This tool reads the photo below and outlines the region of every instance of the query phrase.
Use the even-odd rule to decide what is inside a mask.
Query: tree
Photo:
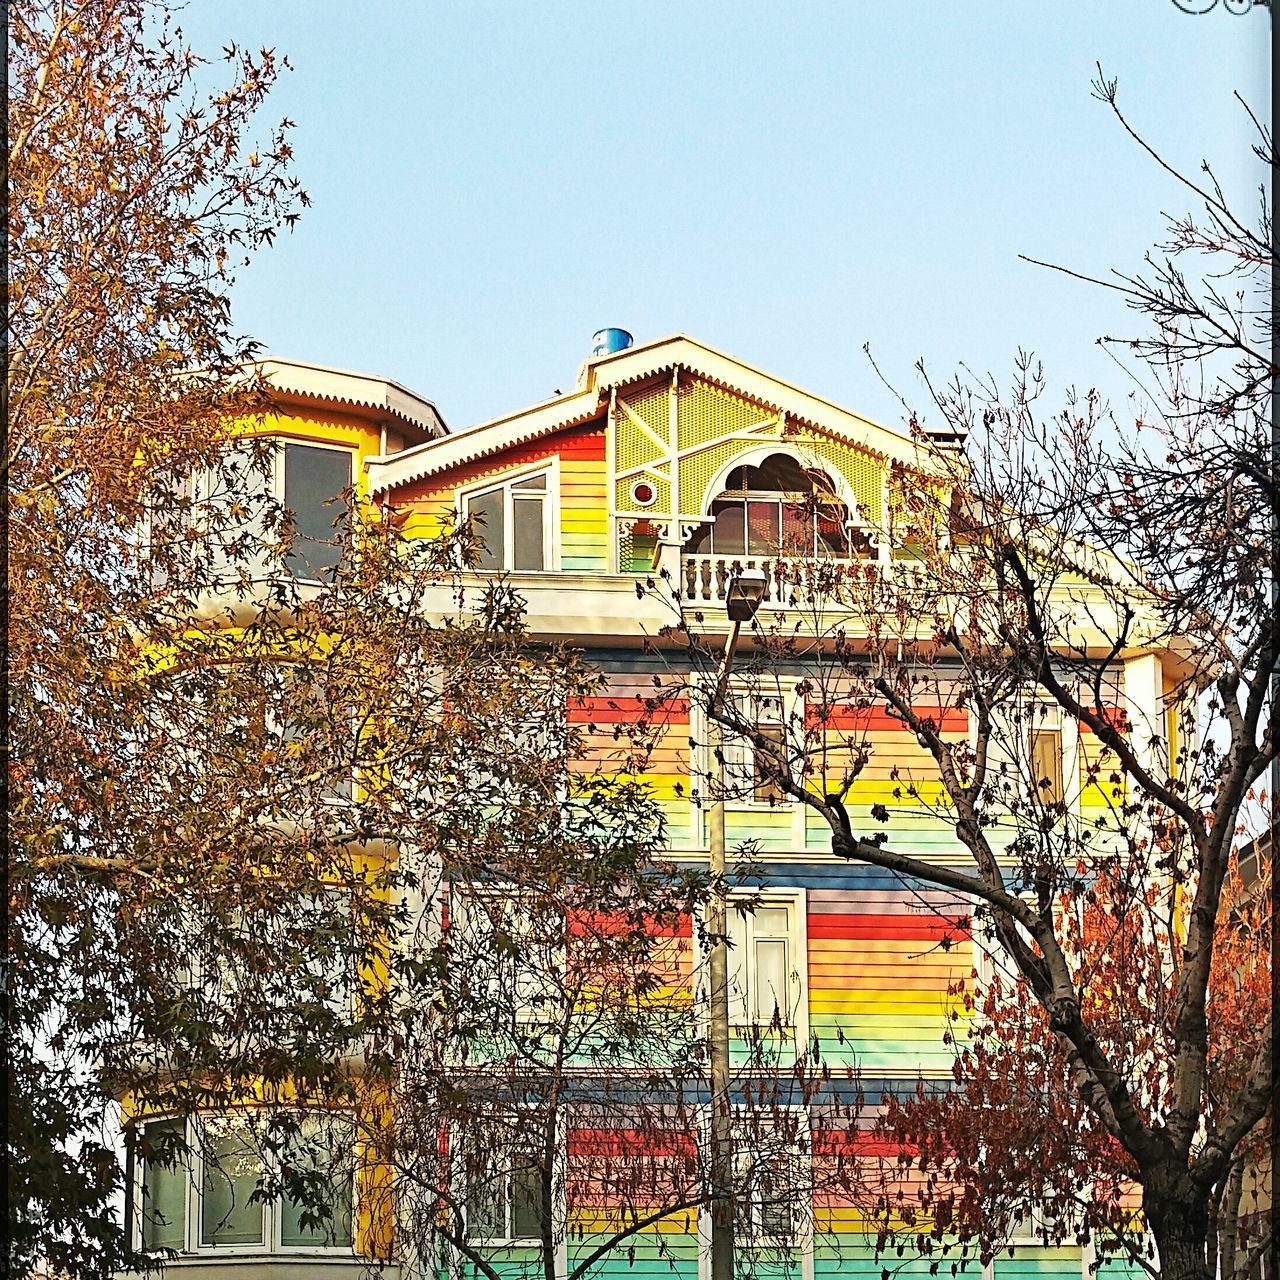
[[[564,760],[492,735],[517,700],[542,735],[561,732],[565,702],[593,688],[596,677],[568,652],[528,650],[514,599],[499,590],[451,617],[429,617],[420,604],[475,549],[467,534],[410,556],[393,525],[348,494],[334,507],[336,571],[320,586],[303,586],[292,573],[293,520],[262,486],[275,445],[253,434],[272,401],[229,317],[233,268],[295,218],[306,197],[289,173],[288,121],[255,145],[251,127],[283,62],[229,48],[230,87],[203,95],[204,68],[162,6],[139,0],[34,1],[11,6],[9,425],[7,467],[9,665],[6,1052],[10,1266],[84,1276],[142,1264],[119,1212],[118,1108],[123,1104],[133,1160],[159,1172],[199,1158],[238,1194],[224,1151],[255,1163],[249,1202],[286,1195],[310,1230],[330,1211],[316,1166],[299,1158],[298,1105],[367,1122],[379,1072],[384,1090],[396,1083],[400,988],[388,973],[410,902],[430,901],[431,887],[412,878],[430,864],[435,878],[516,877],[537,892],[565,852],[546,827]],[[582,778],[597,823],[634,856],[648,809],[635,789]],[[254,1123],[228,1134],[199,1117],[251,1105]],[[474,783],[485,772],[504,786],[500,824]],[[163,1250],[168,1223],[159,1210],[148,1221]],[[601,878],[625,866],[602,861]]]
[[[1209,170],[1203,183],[1180,179],[1202,212],[1172,221],[1170,242],[1136,274],[1102,282],[1153,323],[1151,334],[1120,345],[1145,363],[1151,405],[1123,432],[1091,393],[1049,415],[1040,367],[1023,356],[1012,395],[958,381],[933,397],[942,422],[928,433],[912,418],[926,461],[893,477],[882,541],[894,549],[890,566],[815,564],[781,583],[786,612],[761,611],[741,697],[713,712],[730,740],[750,744],[757,773],[783,798],[808,805],[830,825],[833,853],[950,890],[974,912],[1008,976],[977,991],[978,1016],[958,1065],[959,1093],[946,1099],[904,1099],[890,1126],[935,1182],[922,1237],[973,1233],[987,1250],[1034,1199],[1045,1201],[1050,1239],[1114,1229],[1133,1240],[1121,1193],[1131,1179],[1166,1278],[1210,1277],[1218,1260],[1244,1264],[1231,1208],[1270,1116],[1273,1025],[1260,1008],[1242,1021],[1229,974],[1241,945],[1226,888],[1240,837],[1274,825],[1274,795],[1260,789],[1278,757],[1274,532],[1280,512],[1269,426],[1274,368],[1270,353],[1271,225],[1265,200],[1258,225],[1236,215]],[[968,864],[938,863],[913,852],[902,835],[924,813],[953,830]],[[781,733],[752,712],[802,664],[801,707]],[[699,635],[701,617],[685,610],[668,635],[705,672],[717,657]],[[878,770],[894,782],[894,805],[856,806],[857,780]],[[1256,991],[1266,956],[1254,929],[1243,983]],[[868,727],[884,719],[908,745],[888,750]],[[1121,120],[1114,83],[1099,79],[1097,91]],[[1273,141],[1261,133],[1257,156],[1274,173]],[[925,1142],[931,1119],[953,1127]]]
[[[115,1158],[96,1132],[102,1097],[85,1077],[124,989],[105,974],[118,921],[99,897],[105,885],[142,884],[136,836],[112,762],[138,711],[120,698],[120,663],[159,605],[139,567],[136,531],[159,462],[188,467],[207,459],[225,410],[253,403],[254,387],[230,388],[227,370],[251,350],[234,338],[226,299],[234,261],[266,243],[307,198],[288,173],[287,124],[253,147],[248,131],[282,64],[273,54],[226,50],[229,86],[202,99],[196,87],[201,65],[159,7],[136,0],[40,3],[8,5],[10,100],[7,158],[9,190],[6,473],[9,760],[7,1078],[10,1082],[10,1232],[16,1266],[43,1252],[61,1270],[87,1266],[103,1244],[97,1224],[118,1182]]]
[[[642,788],[578,761],[564,708],[598,690],[600,677],[568,650],[530,645],[517,598],[502,585],[451,608],[457,567],[475,559],[474,530],[410,548],[393,522],[348,491],[334,506],[331,572],[318,584],[298,580],[294,520],[265,484],[278,443],[257,434],[274,403],[229,315],[233,267],[292,221],[306,197],[290,176],[287,122],[254,147],[249,130],[282,64],[273,53],[226,52],[234,83],[201,99],[202,65],[160,6],[137,0],[11,5],[11,222],[8,350],[9,704],[6,1041],[9,1266],[79,1276],[154,1265],[183,1241],[186,1170],[204,1169],[199,1231],[248,1230],[268,1203],[299,1240],[349,1240],[378,1257],[399,1248],[387,1193],[446,1208],[453,1183],[433,1180],[445,1134],[487,1101],[531,1103],[552,1148],[574,1108],[627,1116],[636,1133],[668,1132],[693,1063],[688,992],[659,997],[652,965],[653,924],[688,909],[697,885],[649,866],[661,832]],[[533,922],[535,952],[560,939],[573,962],[546,974],[556,998],[551,1026],[504,1019],[520,1050],[495,1081],[484,1031],[512,1013],[507,961],[526,966],[525,943],[505,934],[493,987],[467,990],[457,928],[439,933],[450,893],[465,886],[495,888]],[[674,1158],[605,1146],[575,1153],[575,1194],[591,1200],[597,1176],[612,1184],[606,1247],[628,1247],[635,1225],[620,1218],[648,1195],[672,1213],[700,1199],[696,1130]],[[354,1173],[373,1220],[361,1227],[335,1191],[354,1143],[368,1152]],[[664,1051],[640,1080],[676,1080],[664,1106],[625,1096],[660,1035]],[[599,1066],[594,1093],[563,1095],[570,1049]],[[137,1180],[126,1176],[117,1153],[122,1122]],[[555,1189],[543,1158],[542,1204]]]

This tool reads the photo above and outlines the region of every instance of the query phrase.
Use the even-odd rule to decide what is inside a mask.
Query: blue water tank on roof
[[[619,328],[604,328],[593,333],[591,354],[592,358],[611,354],[631,347],[633,343],[633,336],[628,332]]]

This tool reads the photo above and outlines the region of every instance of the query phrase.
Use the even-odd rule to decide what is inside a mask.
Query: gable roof
[[[370,489],[379,492],[433,475],[602,416],[612,391],[655,377],[678,367],[782,414],[792,423],[803,424],[848,443],[915,466],[927,466],[925,452],[917,441],[751,366],[687,336],[678,334],[587,360],[581,368],[577,387],[571,392],[398,453],[369,459]]]

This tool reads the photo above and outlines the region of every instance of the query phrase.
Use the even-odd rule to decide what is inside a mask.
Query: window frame
[[[332,1012],[344,1018],[353,1018],[357,1012],[361,991],[359,966],[353,966],[347,973],[337,976],[334,983],[335,995],[327,1002]],[[215,983],[222,994],[235,995],[234,991],[227,989],[234,977],[221,970],[211,972],[205,957],[197,952],[192,955],[191,962],[179,971],[181,982],[206,988]],[[355,947],[354,923],[350,919],[350,899],[339,884],[329,883],[319,891],[336,899],[345,899],[353,952]],[[245,923],[241,909],[237,906],[231,921],[236,931],[244,930]],[[185,923],[188,928],[204,930],[199,916],[187,915]],[[306,897],[314,901],[318,895],[309,893]],[[235,983],[237,989],[243,984]],[[154,1122],[149,1118],[146,1123]]]
[[[1081,749],[1079,728],[1060,705],[1039,691],[1023,690],[1015,701],[1003,703],[994,713],[988,753],[988,775],[1004,768],[1008,777],[1016,782],[1024,804],[1043,811],[1050,804],[1034,774],[1035,740],[1041,733],[1057,736],[1061,811],[1069,818],[1078,819],[1081,814],[1082,790],[1080,781]],[[971,749],[977,749],[977,716],[969,715],[969,744]],[[1007,812],[1003,798],[998,807]]]
[[[559,572],[561,555],[560,538],[560,469],[558,456],[552,456],[458,488],[455,495],[456,510],[464,520],[470,518],[470,505],[473,500],[497,492],[503,493],[504,534],[501,566],[492,568],[470,568],[466,571],[486,575],[500,574],[533,575]],[[541,497],[543,522],[543,566],[539,569],[515,569],[514,564],[514,505],[517,500],[512,493],[514,485],[539,475],[546,476],[546,485]]]
[[[756,1019],[756,998],[760,984],[756,969],[754,917],[758,910],[786,909],[788,917],[784,939],[788,946],[787,977],[791,1008],[779,1011],[779,1026],[796,1039],[797,1045],[808,1042],[807,930],[805,926],[807,895],[803,888],[731,889],[727,904],[727,930],[731,940],[728,957],[728,973],[731,1032],[753,1028],[767,1031],[773,1027],[773,1017]],[[741,921],[743,952],[737,957],[731,939],[736,931],[735,920]],[[755,911],[742,911],[739,905],[745,901],[754,902]],[[776,935],[768,934],[762,941],[776,941]]]
[[[355,489],[358,481],[358,466],[359,450],[357,446],[336,441],[317,440],[272,432],[263,432],[230,437],[224,446],[229,452],[258,441],[266,441],[270,452],[269,488],[264,496],[282,512],[287,511],[286,491],[287,479],[286,452],[291,445],[344,454],[349,460],[349,483],[345,488]],[[189,518],[197,522],[213,501],[212,471],[207,467],[200,467],[190,481],[191,509]],[[324,585],[324,578],[304,577],[294,572],[288,561],[293,554],[291,545],[285,548],[283,571],[285,576],[301,584]],[[350,551],[350,546],[338,559],[339,566]],[[264,562],[260,567],[265,576],[270,566]]]
[[[355,447],[337,442],[323,441],[286,436],[273,436],[279,443],[273,454],[273,481],[275,496],[284,511],[290,510],[287,501],[287,451],[290,446],[347,454],[349,468],[349,482],[344,488],[354,490],[357,483],[358,470],[357,465],[358,451]],[[292,539],[284,560],[285,573],[299,583],[323,585],[328,579],[316,577],[305,577],[294,571],[289,562],[293,554]],[[346,550],[341,550],[334,568],[325,571],[331,574],[339,567],[350,553],[350,540],[348,534]],[[340,532],[335,528],[335,534]]]
[[[460,1195],[458,1201],[462,1207],[462,1219],[466,1242],[476,1249],[515,1249],[541,1247],[541,1235],[516,1235],[515,1163],[517,1152],[514,1146],[494,1153],[502,1163],[502,1169],[493,1175],[502,1182],[502,1223],[504,1230],[502,1235],[473,1235],[471,1229],[471,1187],[467,1183],[466,1160],[460,1161]],[[556,1217],[559,1194],[563,1194],[562,1172],[557,1169],[552,1178],[552,1199],[550,1229],[556,1235]],[[557,1165],[562,1164],[557,1151]]]
[[[811,1241],[811,1232],[805,1229],[805,1221],[792,1201],[788,1201],[785,1206],[790,1216],[790,1230],[787,1237],[769,1233],[756,1220],[763,1217],[764,1207],[755,1196],[741,1196],[746,1222],[735,1215],[736,1234],[745,1248],[753,1250],[774,1250],[803,1256]],[[809,1135],[809,1149],[805,1150],[791,1143],[783,1154],[788,1161],[793,1162],[798,1176],[808,1184],[809,1212],[813,1211],[812,1160],[813,1126],[812,1120],[801,1106],[786,1106],[780,1109],[799,1116],[806,1121]],[[741,1181],[735,1168],[734,1179],[735,1194],[740,1195]],[[746,1112],[739,1106],[735,1111],[735,1121]],[[735,1156],[737,1152],[737,1136],[735,1132]],[[776,1128],[771,1121],[768,1128]]]
[[[717,770],[714,752],[709,743],[711,718],[704,699],[710,695],[707,689],[700,706],[701,776],[706,779],[709,798],[714,799],[715,783],[723,781],[725,788],[724,802],[727,810],[735,812],[803,812],[803,803],[783,791],[777,800],[759,796],[755,745],[743,736],[733,734],[724,726],[718,726],[723,773]],[[779,719],[756,720],[757,726],[778,726],[782,732],[782,745],[789,755],[803,760],[803,742],[796,737],[804,732],[805,705],[798,691],[800,679],[779,681],[775,690],[760,690],[743,679],[731,677],[726,690],[727,697],[736,701],[746,698],[781,702]],[[745,790],[747,772],[752,776],[751,795],[733,793]],[[734,781],[735,769],[743,782]]]
[[[173,1252],[181,1258],[248,1257],[252,1256],[356,1258],[360,1200],[358,1144],[354,1114],[341,1108],[330,1112],[323,1108],[292,1107],[287,1109],[302,1114],[330,1114],[347,1118],[352,1138],[350,1204],[351,1244],[286,1245],[282,1243],[282,1197],[278,1195],[256,1202],[262,1214],[262,1241],[230,1244],[205,1244],[202,1239],[202,1213],[206,1161],[201,1147],[206,1137],[200,1130],[211,1121],[250,1115],[250,1110],[211,1111],[183,1117],[171,1114],[154,1114],[135,1121],[135,1132],[151,1125],[179,1121],[183,1127],[185,1154],[178,1167],[185,1172],[182,1245]],[[143,1246],[143,1193],[147,1161],[138,1155],[136,1139],[130,1143],[131,1174],[128,1189],[128,1226],[130,1246],[140,1255],[158,1258],[168,1256],[168,1248],[148,1249]],[[278,1157],[264,1151],[260,1153],[264,1168],[275,1177]]]
[[[548,995],[549,984],[545,979],[540,982],[541,993],[531,998],[524,998],[519,995],[519,961],[514,957],[495,956],[498,965],[508,962],[515,966],[511,976],[512,984],[512,1012],[516,1024],[522,1027],[545,1024],[548,1020],[548,1011],[554,1017],[562,1008],[553,988]],[[501,903],[505,910],[519,895],[507,889],[460,883],[450,885],[449,902],[449,928],[453,928],[455,920],[468,918],[468,914],[465,904],[469,901],[492,901]],[[562,963],[567,951],[558,949],[559,958]],[[492,919],[486,910],[483,915],[492,923]],[[448,950],[448,929],[446,929],[445,944]],[[520,909],[520,903],[515,901],[516,910]]]
[[[789,1239],[756,1231],[744,1226],[737,1213],[739,1206],[735,1204],[735,1237],[742,1252],[763,1253],[773,1251],[787,1258],[800,1280],[812,1280],[815,1242],[813,1164],[814,1117],[802,1105],[788,1104],[778,1109],[803,1119],[809,1136],[807,1151],[793,1146],[788,1154],[801,1166],[798,1171],[808,1185],[808,1206],[792,1210],[792,1231]],[[698,1252],[698,1280],[711,1280],[711,1212],[707,1206],[702,1206],[697,1216]],[[711,1132],[709,1111],[704,1111],[700,1123],[700,1142],[704,1150],[709,1151]],[[746,1110],[740,1103],[732,1107],[735,1156],[736,1156],[741,1123]],[[737,1167],[733,1172],[735,1192],[740,1189]]]
[[[455,1127],[451,1132],[457,1145],[451,1145],[455,1154],[452,1161],[454,1198],[461,1212],[464,1238],[469,1246],[478,1249],[512,1249],[538,1247],[541,1243],[541,1235],[514,1235],[511,1229],[515,1227],[515,1200],[513,1184],[513,1162],[517,1152],[514,1145],[502,1151],[503,1168],[500,1174],[503,1190],[503,1225],[506,1231],[503,1235],[493,1236],[472,1235],[469,1206],[471,1190],[467,1176],[466,1155],[468,1148],[467,1137]],[[550,1228],[554,1239],[558,1241],[557,1252],[563,1252],[565,1241],[562,1229],[565,1217],[565,1180],[567,1172],[567,1153],[564,1125],[558,1125],[554,1162]],[[501,1114],[513,1120],[527,1109],[511,1107],[501,1109]]]

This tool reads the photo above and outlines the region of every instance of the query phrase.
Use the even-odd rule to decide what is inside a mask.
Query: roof
[[[256,362],[255,366],[275,390],[320,403],[341,405],[373,411],[377,417],[393,421],[415,439],[428,441],[446,434],[448,429],[434,403],[392,380],[381,376],[337,369],[322,365],[270,355]]]
[[[419,480],[596,418],[603,413],[612,391],[679,367],[785,415],[790,423],[807,425],[849,443],[916,466],[928,466],[922,445],[899,431],[888,428],[680,333],[585,361],[573,391],[397,453],[370,460],[370,484],[375,493]]]

